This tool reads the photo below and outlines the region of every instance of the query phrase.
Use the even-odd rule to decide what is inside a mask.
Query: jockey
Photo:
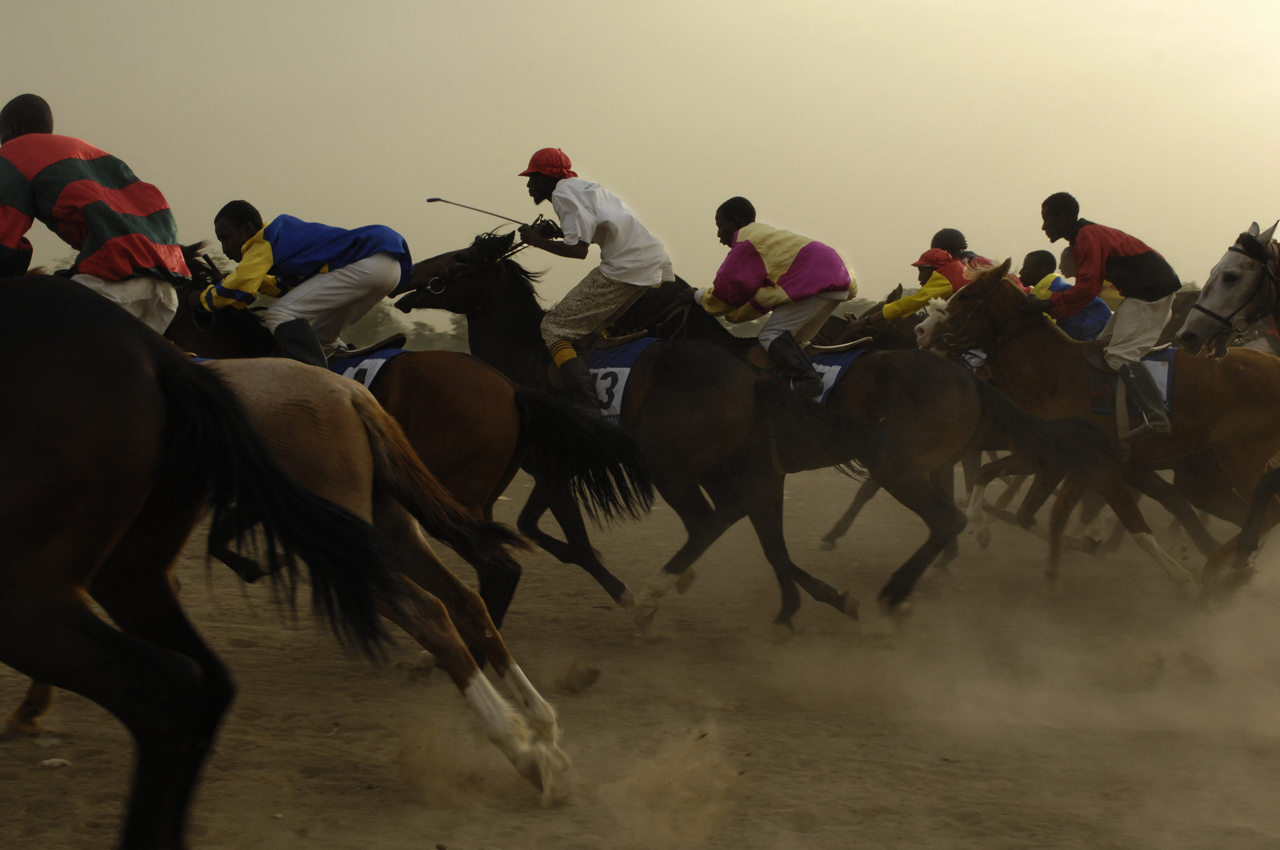
[[[622,315],[651,287],[675,279],[670,259],[660,241],[650,234],[627,204],[600,185],[577,177],[566,154],[556,148],[543,148],[532,155],[527,169],[518,176],[527,176],[527,189],[535,204],[550,200],[560,223],[559,231],[548,221],[537,227],[523,225],[518,232],[523,242],[561,257],[585,260],[592,242],[600,247],[600,265],[590,271],[542,320],[541,333],[576,407],[600,416],[594,376],[577,356],[573,342],[604,327]]]
[[[1098,338],[1107,342],[1104,357],[1108,365],[1121,376],[1142,405],[1148,424],[1155,433],[1169,433],[1171,429],[1160,393],[1148,369],[1134,367],[1155,345],[1171,314],[1174,295],[1182,284],[1167,260],[1139,240],[1115,229],[1079,218],[1079,203],[1066,192],[1051,195],[1041,204],[1043,230],[1052,243],[1063,238],[1069,242],[1076,267],[1076,283],[1068,289],[1054,294],[1046,301],[1029,295],[1026,310],[1047,312],[1056,319],[1070,318],[1088,307],[1097,296],[1108,279],[1124,297]]]
[[[19,276],[28,270],[33,248],[25,236],[36,217],[79,253],[70,272],[70,278],[119,304],[158,333],[163,333],[176,313],[177,297],[174,284],[190,278],[178,241],[176,223],[168,203],[156,186],[140,181],[123,161],[78,139],[53,134],[53,117],[47,102],[32,93],[11,99],[0,111],[0,276]]]
[[[953,228],[944,228],[936,233],[931,241],[931,247],[910,265],[918,269],[919,291],[873,309],[849,325],[850,333],[855,337],[861,335],[869,324],[881,321],[891,321],[911,315],[925,308],[929,301],[935,298],[946,300],[970,281],[966,275],[975,266],[992,264],[990,260],[969,250],[963,233]]]
[[[1017,276],[1025,283],[1033,282],[1030,293],[1043,300],[1048,300],[1052,294],[1069,289],[1071,285],[1054,272],[1057,260],[1051,252],[1042,250],[1028,253]],[[1101,298],[1095,298],[1084,310],[1068,318],[1056,320],[1060,329],[1073,339],[1083,341],[1096,339],[1112,315],[1112,311]]]
[[[246,201],[238,200],[227,203],[215,216],[215,234],[226,256],[239,264],[232,274],[198,294],[199,304],[209,311],[230,307],[241,309],[252,303],[260,293],[279,299],[264,313],[264,322],[277,338],[277,355],[324,368],[327,356],[347,349],[339,336],[411,275],[412,259],[405,239],[389,227],[374,225],[348,230],[305,221],[283,214],[265,225],[259,211]]]
[[[803,397],[819,397],[823,390],[823,380],[800,346],[814,336],[837,305],[856,296],[857,285],[839,254],[825,244],[756,222],[755,207],[744,197],[733,197],[716,210],[715,221],[720,242],[731,249],[709,289],[695,291],[695,300],[713,315],[723,315],[732,323],[751,321],[765,314],[769,316],[759,334],[759,344],[772,355],[777,376]]]

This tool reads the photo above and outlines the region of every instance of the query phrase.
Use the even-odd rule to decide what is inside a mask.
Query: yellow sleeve
[[[242,259],[234,271],[221,282],[208,287],[202,294],[200,300],[205,309],[212,310],[228,307],[245,308],[255,300],[259,292],[269,295],[277,295],[279,291],[275,278],[268,273],[274,264],[272,248],[263,237],[263,231],[259,231],[244,246]]]
[[[905,316],[910,315],[924,308],[929,301],[934,298],[948,299],[952,293],[952,286],[949,280],[936,271],[917,292],[909,296],[904,296],[897,301],[886,304],[883,309],[884,318],[890,321]]]

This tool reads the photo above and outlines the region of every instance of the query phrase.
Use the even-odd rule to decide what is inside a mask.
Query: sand
[[[862,623],[805,599],[793,638],[780,640],[771,624],[778,605],[776,585],[748,524],[740,523],[703,558],[689,594],[664,598],[651,638],[636,637],[628,619],[584,573],[540,553],[523,557],[525,576],[503,633],[531,679],[557,705],[573,765],[571,799],[548,809],[484,738],[446,676],[414,669],[417,648],[402,635],[382,666],[351,658],[307,615],[282,623],[265,588],[244,588],[221,566],[207,574],[197,547],[180,567],[187,611],[237,675],[240,692],[210,761],[192,813],[191,844],[198,848],[391,848],[474,850],[610,848],[1280,848],[1280,553],[1264,552],[1260,576],[1230,603],[1212,610],[1193,607],[1132,542],[1105,560],[1067,553],[1060,596],[1046,593],[1041,576],[1045,544],[1025,532],[997,524],[988,551],[967,540],[949,574],[928,573],[901,623],[879,617],[873,599],[888,573],[924,538],[923,524],[883,494],[872,503],[836,552],[819,552],[816,543],[852,497],[852,483],[829,471],[790,477],[786,520],[793,556],[801,566],[863,600]],[[130,767],[131,745],[122,727],[88,700],[64,693],[49,718],[43,738],[0,740],[0,848],[103,848],[113,846]],[[674,512],[660,505],[647,520],[599,532],[594,539],[611,569],[637,589],[684,540]],[[529,487],[522,477],[499,505],[499,518],[511,522]],[[0,668],[0,705],[16,703],[26,682]]]

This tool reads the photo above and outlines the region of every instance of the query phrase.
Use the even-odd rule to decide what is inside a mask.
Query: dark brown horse
[[[1211,453],[1218,464],[1199,464],[1200,472],[1224,474],[1239,495],[1252,494],[1270,459],[1280,448],[1280,358],[1242,349],[1225,363],[1176,352],[1170,435],[1149,435],[1132,440],[1128,464],[1136,469],[1169,469],[1177,463]],[[1019,287],[1007,279],[1008,261],[1000,267],[989,269],[952,297],[939,321],[922,325],[921,345],[939,344],[954,352],[979,348],[985,351],[997,385],[1026,408],[1046,417],[1088,416],[1114,430],[1114,417],[1090,414],[1089,369],[1085,344],[1070,339],[1047,317],[1020,312],[1025,297]],[[1124,464],[1117,464],[1092,479],[1131,534],[1156,561],[1182,583],[1184,571],[1158,545],[1126,487]],[[1067,514],[1090,479],[1079,475],[1069,477],[1052,515],[1049,575],[1056,575],[1059,557],[1057,543]],[[1217,493],[1221,488],[1206,484],[1204,491]]]
[[[594,518],[611,519],[637,516],[648,510],[653,493],[644,461],[633,441],[617,430],[585,416],[546,394],[521,388],[476,358],[455,352],[429,351],[399,355],[380,369],[370,388],[378,402],[398,421],[425,465],[463,506],[478,518],[491,519],[493,505],[522,466],[536,481],[529,501],[553,512],[569,540],[568,544],[521,524],[520,530],[561,561],[583,566],[623,608],[632,608],[633,599],[628,587],[605,568],[594,549],[571,542],[587,536],[579,504]],[[253,311],[227,310],[211,315],[190,306],[181,291],[179,310],[165,335],[185,350],[213,359],[268,356],[275,340]],[[495,622],[500,626],[520,578],[518,565],[513,569],[477,565],[481,594]],[[212,281],[213,269],[197,256],[199,245],[186,249],[196,288]]]
[[[1119,448],[1095,426],[1081,422],[1050,423],[1031,417],[958,366],[919,350],[874,352],[861,357],[831,392],[826,408],[798,398],[773,381],[760,380],[745,359],[755,340],[732,336],[717,320],[692,305],[687,285],[678,281],[652,289],[616,324],[619,333],[643,329],[659,337],[677,336],[691,341],[653,344],[634,364],[622,406],[622,424],[643,447],[659,491],[680,514],[691,536],[688,544],[665,566],[644,596],[645,614],[709,544],[742,515],[749,515],[779,576],[794,570],[781,535],[781,474],[829,465],[832,455],[822,453],[822,434],[874,424],[884,450],[861,456],[873,478],[927,523],[930,533],[923,545],[893,574],[879,595],[883,605],[893,610],[908,597],[919,576],[965,527],[949,489],[951,468],[958,458],[996,436],[1043,464],[1090,467]],[[545,379],[548,358],[537,327],[543,313],[532,287],[533,276],[508,257],[509,237],[481,237],[469,248],[428,260],[415,267],[413,285],[422,287],[398,301],[400,309],[434,308],[467,314],[471,350],[519,382],[535,386]],[[782,433],[781,409],[797,423],[827,431]],[[784,606],[777,622],[789,623],[793,607],[784,587]],[[795,459],[770,459],[792,444],[798,448]],[[743,440],[730,462],[731,438]],[[762,411],[752,406],[752,398],[770,402]],[[700,487],[711,495],[714,508],[703,498]]]
[[[377,609],[397,588],[376,532],[348,511],[305,490],[282,471],[232,395],[212,371],[197,366],[119,307],[69,280],[32,277],[0,281],[0,351],[11,366],[0,373],[0,523],[0,661],[37,680],[82,694],[112,712],[131,732],[138,752],[120,846],[131,848],[181,848],[189,801],[234,688],[228,671],[187,620],[176,598],[170,569],[206,504],[220,517],[249,510],[266,531],[269,572],[294,596],[295,555],[305,559],[311,578],[313,604],[349,642],[372,653],[385,637]],[[90,595],[103,606],[118,628],[101,621],[87,603]]]

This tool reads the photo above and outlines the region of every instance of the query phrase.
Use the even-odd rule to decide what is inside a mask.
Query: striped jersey
[[[0,146],[0,274],[23,275],[30,263],[32,248],[25,235],[36,218],[79,252],[73,271],[109,281],[121,281],[136,277],[148,277],[176,283],[190,278],[178,241],[176,224],[167,200],[154,185],[140,181],[123,161],[81,140],[65,136],[35,133],[19,136]]]

